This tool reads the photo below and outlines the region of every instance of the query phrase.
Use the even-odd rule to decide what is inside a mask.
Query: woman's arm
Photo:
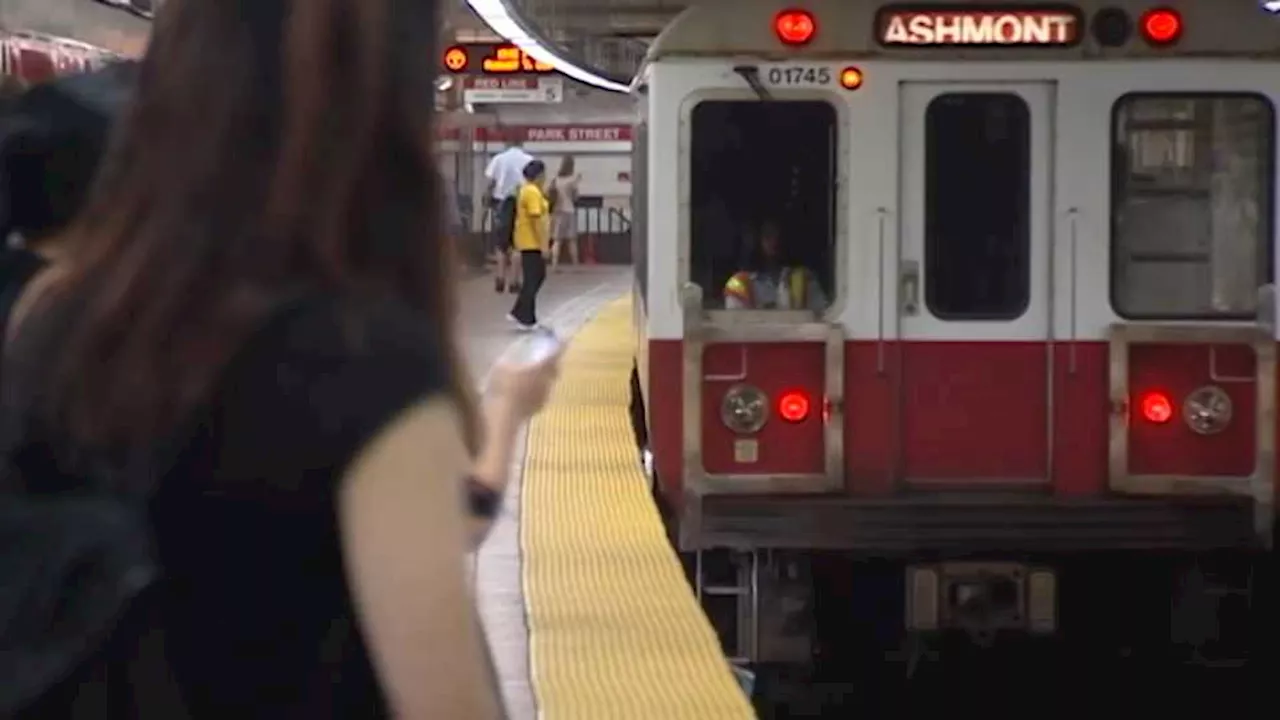
[[[471,465],[461,435],[459,418],[452,404],[436,398],[407,410],[362,449],[343,479],[339,500],[339,520],[350,585],[371,657],[396,718],[407,720],[491,720],[500,717],[500,703],[482,652],[482,639],[463,571],[467,547],[460,481]]]
[[[481,404],[480,413],[483,430],[483,445],[475,463],[470,477],[477,483],[500,497],[505,491],[514,459],[516,443],[522,422],[516,409],[506,397],[489,395]],[[493,522],[493,518],[473,515],[470,522],[473,546],[477,546],[482,542]]]

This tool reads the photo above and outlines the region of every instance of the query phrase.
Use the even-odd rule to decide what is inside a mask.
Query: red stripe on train
[[[1040,342],[854,342],[846,343],[844,460],[848,493],[881,496],[896,490],[895,476],[929,478],[944,486],[973,487],[978,479],[999,482],[1044,477],[1052,432],[1054,493],[1061,495],[1088,495],[1106,491],[1110,411],[1108,395],[1108,347],[1104,341],[1056,345],[1052,370],[1054,389],[1052,430],[1047,425],[1047,347]],[[1251,385],[1227,387],[1235,403],[1235,421],[1228,431],[1212,437],[1196,436],[1179,419],[1159,428],[1146,427],[1135,417],[1131,433],[1130,468],[1133,472],[1248,474],[1253,458]],[[770,423],[761,433],[760,461],[747,467],[733,464],[731,435],[718,420],[718,398],[731,383],[728,379],[709,382],[703,416],[704,465],[709,471],[755,473],[815,472],[821,469],[821,434],[812,427]],[[649,342],[649,431],[659,477],[678,492],[681,461],[681,341],[661,340]],[[1136,393],[1148,384],[1168,389],[1180,407],[1181,397],[1209,378],[1206,347],[1186,353],[1161,345],[1131,355],[1131,387]],[[785,386],[821,387],[821,348],[782,344],[754,347],[748,379],[774,397]],[[729,378],[739,369],[735,345],[709,351],[704,372]],[[1227,352],[1236,376],[1250,373],[1252,366]]]

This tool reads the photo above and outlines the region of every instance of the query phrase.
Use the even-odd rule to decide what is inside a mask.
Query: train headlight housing
[[[1188,395],[1183,405],[1183,418],[1190,429],[1201,435],[1212,435],[1223,431],[1229,424],[1233,415],[1233,404],[1229,395],[1220,387],[1208,385],[1197,389]]]
[[[726,427],[738,434],[752,434],[758,432],[768,420],[769,400],[766,394],[758,388],[747,384],[738,384],[730,388],[723,398],[720,409],[721,419]]]

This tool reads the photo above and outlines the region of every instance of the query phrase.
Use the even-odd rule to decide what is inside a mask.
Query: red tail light
[[[1175,10],[1168,8],[1157,8],[1146,12],[1141,19],[1141,31],[1143,36],[1150,44],[1159,46],[1172,44],[1180,38],[1183,30],[1182,18]]]
[[[799,423],[808,417],[811,407],[810,399],[807,394],[802,391],[793,390],[783,393],[778,400],[778,414],[783,420],[794,423]]]
[[[1166,394],[1159,392],[1149,392],[1142,397],[1140,405],[1142,416],[1149,422],[1156,424],[1162,424],[1169,421],[1173,415],[1173,408],[1171,400]]]
[[[774,19],[774,29],[779,39],[784,43],[790,45],[804,45],[812,39],[816,32],[816,23],[813,15],[806,10],[796,9],[788,9],[780,12]]]

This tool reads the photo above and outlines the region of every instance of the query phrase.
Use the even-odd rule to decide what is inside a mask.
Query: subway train
[[[853,0],[693,3],[658,35],[632,88],[640,109],[633,160],[636,357],[631,381],[636,439],[671,538],[731,657],[756,666],[907,653],[923,639],[965,643],[1094,641],[1113,648],[1151,647],[1175,662],[1232,665],[1258,654],[1275,522],[1277,359],[1275,311],[1276,104],[1280,97],[1280,19],[1255,3],[1108,1],[892,4]],[[725,290],[743,278],[761,284],[799,268],[821,300],[800,302],[786,292],[728,304]]]

